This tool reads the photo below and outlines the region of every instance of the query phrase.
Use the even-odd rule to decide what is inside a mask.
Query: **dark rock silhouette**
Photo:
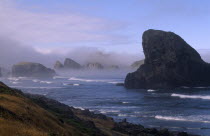
[[[133,68],[139,68],[143,63],[144,65],[144,59],[142,60],[136,61],[130,66]]]
[[[172,32],[166,32],[158,30],[146,30],[143,35],[143,41],[142,43],[145,56],[145,61],[136,72],[128,74],[125,80],[125,87],[128,88],[156,89],[176,88],[182,86],[194,87],[199,86],[210,86],[210,64],[204,62],[198,52],[189,45],[179,36]]]
[[[55,66],[54,64],[54,69],[60,69],[64,68],[64,66],[60,61],[56,61]]]
[[[66,58],[64,62],[64,68],[67,69],[79,69],[83,67],[80,65],[80,64],[73,60],[69,58]]]
[[[45,78],[52,77],[56,75],[55,71],[42,65],[42,64],[30,62],[23,62],[13,65],[12,70],[12,76],[17,77],[36,77]]]

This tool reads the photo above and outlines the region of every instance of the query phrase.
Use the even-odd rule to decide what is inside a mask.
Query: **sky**
[[[117,54],[122,57],[122,54],[135,58],[142,57],[143,53],[141,43],[142,42],[141,37],[143,32],[148,29],[155,29],[175,32],[176,34],[180,35],[183,39],[204,56],[210,52],[210,1],[208,0],[126,0],[0,0],[0,38],[5,37],[14,41],[23,49],[28,48],[34,52],[38,53],[37,56],[44,55],[65,56],[76,51],[82,51],[83,54],[88,50],[93,50],[96,52],[102,52],[105,54]]]

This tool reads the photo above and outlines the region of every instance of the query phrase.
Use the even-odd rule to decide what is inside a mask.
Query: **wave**
[[[35,80],[31,80],[35,83],[39,83],[37,82],[44,84],[52,84],[52,82],[48,81],[41,81],[37,79],[33,79]]]
[[[75,84],[63,83],[64,86],[80,86],[82,84]]]
[[[186,95],[173,93],[173,94],[170,95],[173,97],[185,98],[194,99],[199,99],[210,100],[210,96],[208,95],[209,96],[195,95]]]
[[[18,82],[14,81],[14,82],[11,83],[14,84],[18,84],[22,82]]]
[[[150,89],[146,90],[149,92],[154,92],[158,90],[156,90]]]
[[[76,109],[85,110],[85,108],[74,106],[72,106]]]
[[[100,113],[104,114],[109,113],[117,113],[121,111],[117,110],[100,110],[99,109]]]
[[[40,83],[48,84],[52,84],[52,82],[48,81],[40,81]]]
[[[87,79],[77,78],[74,77],[67,79],[73,81],[77,81],[90,82],[104,82],[104,80],[97,80]]]
[[[38,81],[40,80],[34,79],[35,80],[31,80],[36,83],[41,81]]]
[[[68,80],[72,81],[76,81],[89,82],[98,82],[107,83],[114,84],[121,83],[116,81],[110,80],[104,80],[96,79],[98,80],[92,79],[85,79],[81,78],[72,77],[68,79]]]
[[[130,115],[124,114],[118,114],[119,117],[128,117]]]
[[[54,76],[53,79],[65,79],[69,77],[56,76]]]
[[[123,104],[127,104],[131,102],[122,102]]]
[[[13,88],[18,88],[31,89],[52,89],[65,88],[63,87],[37,87],[27,86],[29,87],[25,86],[9,86]]]
[[[106,82],[112,84],[117,84],[121,82],[117,82],[113,81],[114,82]]]
[[[21,79],[14,77],[9,77],[8,80],[15,81],[19,81]]]
[[[208,123],[210,123],[210,121],[209,121],[204,117],[206,116],[196,116],[182,117],[180,116],[176,117],[170,116],[166,116],[156,115],[155,118],[161,120],[165,120],[178,121],[193,122]]]

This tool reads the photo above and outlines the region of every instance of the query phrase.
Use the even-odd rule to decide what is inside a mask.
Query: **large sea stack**
[[[13,65],[12,70],[12,76],[17,77],[30,77],[47,78],[52,77],[56,75],[55,71],[42,65],[42,64],[30,62],[23,62]]]
[[[172,32],[168,32],[157,30],[146,30],[143,35],[143,41],[142,43],[145,56],[145,60],[144,64],[140,66],[136,72],[128,74],[125,80],[125,88],[152,89],[166,89],[171,88],[171,89],[183,86],[193,87],[202,86],[210,86],[210,64],[204,62],[198,52],[189,45],[179,36]]]

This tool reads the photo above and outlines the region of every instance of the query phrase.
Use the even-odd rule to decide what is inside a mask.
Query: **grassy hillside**
[[[80,126],[80,122],[73,124],[72,122],[74,122],[76,118],[70,118],[68,119],[72,121],[71,123],[71,124],[63,121],[56,116],[54,115],[50,112],[44,109],[29,99],[23,96],[19,91],[11,89],[2,83],[0,83],[0,135],[5,136],[21,135],[22,136],[48,136],[50,135],[69,136],[92,135],[94,130],[88,130],[88,126],[87,130],[83,130],[82,125]]]

